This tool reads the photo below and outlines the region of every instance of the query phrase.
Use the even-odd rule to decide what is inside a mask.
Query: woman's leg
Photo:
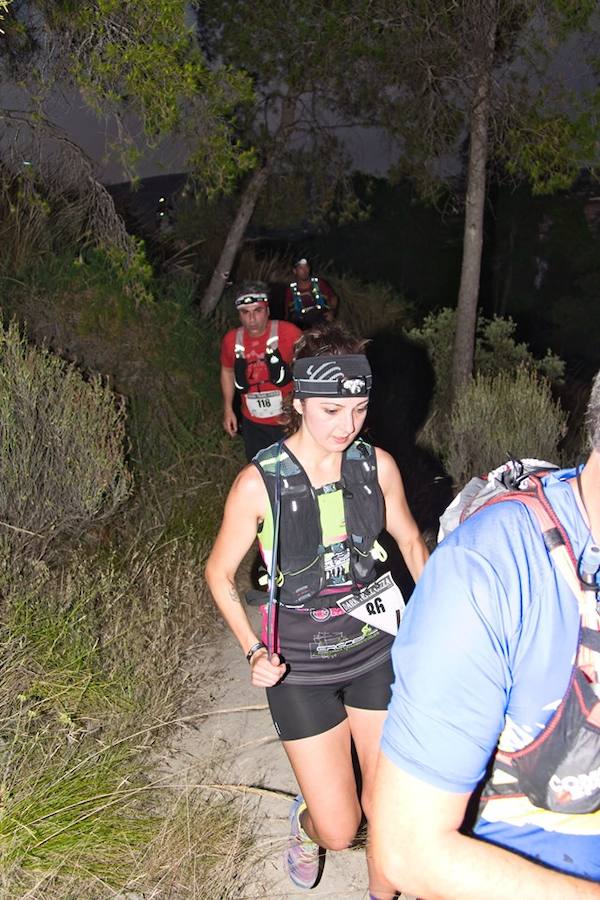
[[[361,808],[357,794],[356,782],[352,763],[350,726],[347,718],[334,727],[320,734],[296,740],[282,741],[307,806],[301,818],[301,824],[306,833],[322,847],[332,850],[346,849],[353,842],[361,820]]]

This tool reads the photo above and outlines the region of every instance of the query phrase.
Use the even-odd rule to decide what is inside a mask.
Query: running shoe
[[[292,882],[301,889],[311,889],[317,885],[321,877],[324,859],[324,850],[305,833],[300,823],[300,815],[306,808],[306,804],[302,795],[298,795],[292,805],[290,816],[290,835],[285,856],[285,867]]]

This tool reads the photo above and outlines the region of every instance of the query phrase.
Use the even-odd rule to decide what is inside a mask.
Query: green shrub
[[[366,283],[349,276],[331,277],[332,285],[340,297],[340,322],[360,336],[369,337],[380,331],[393,328],[409,328],[414,320],[414,310],[412,305],[388,285],[377,283]]]
[[[491,320],[479,315],[477,324],[474,357],[474,369],[476,374],[493,375],[502,371],[514,371],[520,364],[543,375],[553,382],[559,382],[564,376],[565,363],[548,350],[542,359],[534,358],[525,342],[517,342],[515,335],[517,324],[510,318],[506,319],[496,316]],[[421,327],[412,329],[408,336],[424,344],[428,349],[434,368],[439,399],[442,406],[447,402],[451,373],[456,314],[456,310],[444,308],[438,312],[430,314],[425,318]]]
[[[504,371],[492,376],[478,375],[462,389],[455,401],[448,425],[445,463],[456,485],[461,486],[474,475],[484,473],[506,461],[509,455],[517,458],[534,457],[553,462],[559,462],[559,443],[566,432],[567,424],[566,416],[559,404],[553,400],[549,383],[545,378],[521,365],[514,373]]]
[[[413,328],[409,333],[409,337],[426,346],[433,366],[435,377],[435,390],[432,402],[432,413],[422,433],[422,439],[444,458],[447,451],[448,417],[451,406],[451,375],[456,313],[453,309],[446,308],[427,316],[420,328]],[[474,357],[474,373],[490,376],[503,372],[514,373],[519,366],[543,376],[553,383],[559,383],[563,378],[565,366],[564,362],[548,350],[545,357],[536,360],[526,344],[515,339],[516,323],[510,318],[495,317],[491,320],[479,315],[477,323]]]
[[[0,320],[0,528],[4,540],[13,550],[46,555],[66,536],[80,535],[93,524],[112,515],[130,492],[131,478],[125,463],[125,407],[98,375],[86,380],[75,366],[65,362],[48,350],[29,345],[15,322],[4,328]]]
[[[74,876],[80,881],[77,896],[88,896],[88,882],[119,886],[128,879],[132,854],[141,853],[156,826],[136,798],[135,789],[145,784],[140,775],[138,739],[119,739],[135,719],[141,727],[147,720],[139,707],[140,694],[123,664],[128,629],[122,636],[120,646],[104,650],[98,619],[100,606],[105,607],[127,586],[109,568],[74,561],[64,572],[55,575],[45,565],[24,566],[18,572],[6,561],[1,573],[3,603],[0,645],[3,663],[0,681],[0,778],[3,814],[0,820],[0,892],[3,897],[51,896],[50,883],[61,878],[63,886]]]

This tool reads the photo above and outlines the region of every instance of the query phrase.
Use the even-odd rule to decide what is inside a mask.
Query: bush
[[[474,358],[474,369],[476,374],[494,375],[502,371],[514,371],[516,367],[521,365],[540,373],[553,382],[559,382],[564,376],[565,363],[548,350],[546,356],[541,359],[534,358],[525,342],[516,342],[516,323],[510,318],[506,319],[496,316],[491,320],[479,315],[477,323]],[[409,336],[427,347],[435,372],[439,406],[443,407],[447,404],[451,374],[453,347],[455,332],[456,310],[444,308],[438,312],[429,314],[424,320],[422,326],[411,330]]]
[[[360,336],[369,337],[384,330],[396,328],[409,328],[414,320],[414,310],[411,304],[398,294],[388,285],[377,283],[366,283],[348,276],[331,278],[332,285],[340,297],[340,322]]]
[[[125,408],[98,375],[86,380],[76,367],[65,362],[48,350],[30,345],[14,321],[5,329],[0,320],[0,523],[4,539],[13,551],[46,556],[64,536],[80,535],[93,524],[111,515],[129,494],[132,480],[125,463]]]
[[[504,371],[492,376],[478,375],[462,389],[455,401],[448,428],[445,463],[456,485],[461,486],[474,475],[487,472],[506,460],[508,456],[541,458],[551,462],[559,461],[558,445],[567,428],[566,416],[559,404],[553,400],[549,383],[545,378],[521,365],[514,374]]]
[[[456,313],[454,309],[444,308],[438,312],[428,315],[420,328],[413,328],[408,336],[427,348],[435,372],[435,387],[430,418],[423,430],[422,438],[440,456],[445,457],[447,450],[448,418],[452,404],[451,391],[451,375]],[[474,374],[493,376],[501,372],[514,373],[519,366],[531,372],[538,373],[553,383],[560,383],[564,374],[565,363],[548,350],[545,357],[536,360],[526,344],[515,339],[516,323],[510,318],[495,317],[491,320],[479,315],[477,324],[474,354]]]

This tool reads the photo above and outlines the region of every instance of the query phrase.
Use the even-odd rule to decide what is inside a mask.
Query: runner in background
[[[275,728],[284,746],[300,788],[290,816],[291,832],[285,856],[285,865],[293,884],[308,890],[319,881],[325,849],[338,850],[351,846],[364,814],[369,820],[375,761],[392,685],[391,646],[405,604],[385,565],[387,555],[377,540],[384,526],[398,545],[414,580],[418,578],[429,554],[406,502],[402,479],[391,455],[359,439],[366,415],[372,378],[363,343],[334,325],[304,334],[296,348],[293,403],[288,403],[287,439],[260,452],[235,480],[226,504],[223,522],[206,568],[206,581],[220,610],[248,659],[252,684],[265,688]],[[257,535],[266,570],[277,572],[278,601],[274,627],[264,604],[262,637],[258,638],[235,588],[236,571]],[[359,794],[353,766],[352,743],[360,762],[362,789]],[[382,883],[370,865],[371,886]],[[395,891],[391,888],[377,898],[391,900]],[[278,648],[270,656],[267,646]]]
[[[288,319],[302,329],[310,329],[327,322],[332,322],[337,316],[339,304],[339,299],[328,281],[321,277],[311,275],[311,268],[307,259],[303,257],[297,260],[293,266],[294,279],[287,288],[285,298],[286,314]]]
[[[251,461],[257,452],[283,437],[281,417],[283,399],[292,392],[291,372],[294,344],[302,333],[294,324],[284,321],[270,320],[267,287],[262,281],[243,284],[236,294],[234,302],[239,315],[240,326],[227,332],[222,341],[220,354],[221,372],[220,378],[223,401],[223,428],[233,438],[241,429],[247,460]],[[236,389],[241,393],[241,423],[233,410]]]

